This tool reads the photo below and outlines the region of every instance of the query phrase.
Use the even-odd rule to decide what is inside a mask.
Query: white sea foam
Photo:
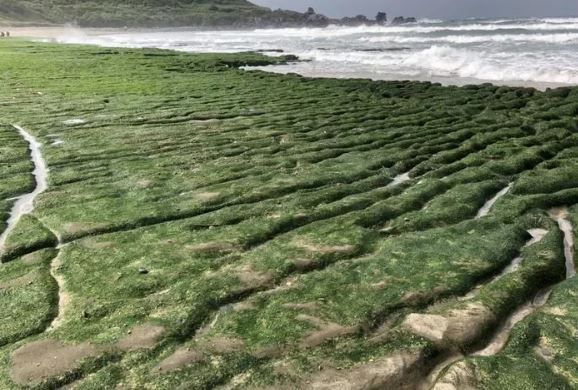
[[[115,47],[155,47],[190,52],[224,52],[281,50],[313,61],[271,68],[267,70],[282,72],[297,72],[307,75],[341,77],[364,77],[380,79],[406,78],[458,83],[489,81],[502,84],[526,84],[541,86],[578,83],[578,18],[536,18],[530,19],[469,20],[457,22],[446,22],[435,20],[423,20],[416,24],[397,26],[371,26],[349,27],[330,26],[322,29],[299,28],[261,29],[250,31],[143,31],[96,35],[87,35],[75,32],[59,38],[60,42],[93,44]]]
[[[406,37],[402,35],[390,35],[374,37],[366,37],[360,38],[360,42],[379,43],[424,43],[428,42],[435,43],[463,44],[482,43],[506,43],[510,42],[515,43],[578,43],[578,32],[574,33],[544,34],[510,34],[476,35],[472,36],[455,34],[449,35],[442,37]]]

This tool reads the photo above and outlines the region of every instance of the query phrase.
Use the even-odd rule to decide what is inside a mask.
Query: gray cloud
[[[313,7],[319,12],[334,17],[362,14],[373,16],[379,11],[386,11],[390,16],[399,15],[449,19],[453,18],[476,17],[519,17],[572,16],[578,16],[578,1],[574,0],[253,0],[258,4],[273,8],[295,9],[293,10],[303,11],[309,6]]]

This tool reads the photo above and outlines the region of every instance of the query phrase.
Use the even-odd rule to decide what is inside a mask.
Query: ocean
[[[78,31],[58,38],[59,42],[90,43],[106,46],[129,47],[155,47],[190,52],[231,52],[260,50],[272,55],[293,54],[307,61],[265,68],[274,72],[293,72],[315,77],[348,77],[390,80],[424,80],[458,85],[487,82],[503,85],[526,85],[541,88],[578,84],[578,17],[572,18],[501,19],[489,20],[476,19],[457,21],[423,20],[416,24],[397,26],[371,26],[347,27],[266,29],[239,31],[198,31],[176,30],[132,31],[101,34],[84,34]]]

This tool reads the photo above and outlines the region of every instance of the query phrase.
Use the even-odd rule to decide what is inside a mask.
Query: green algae
[[[496,316],[473,341],[456,347],[465,351],[484,341],[501,320],[538,290],[561,279],[563,260],[561,236],[543,215],[549,207],[578,204],[575,179],[577,142],[575,117],[578,95],[573,89],[542,92],[531,89],[490,86],[446,87],[430,83],[319,79],[238,70],[238,66],[272,64],[284,61],[250,53],[192,55],[156,50],[111,49],[32,43],[17,40],[0,42],[1,120],[23,125],[41,141],[50,172],[50,189],[38,197],[34,214],[23,220],[11,240],[18,253],[2,271],[1,282],[21,279],[33,266],[41,281],[1,296],[10,308],[1,332],[0,388],[15,388],[10,378],[11,352],[33,340],[49,339],[111,347],[140,324],[163,326],[164,334],[153,347],[129,351],[111,350],[39,385],[49,387],[74,382],[80,388],[187,388],[208,388],[230,383],[242,386],[303,386],[319,372],[335,366],[346,372],[402,352],[420,354],[424,361],[421,376],[447,349],[406,330],[401,323],[411,313],[446,313],[461,306],[459,298],[481,284],[478,300]],[[512,366],[529,373],[522,383],[529,389],[562,382],[530,372],[535,358],[529,346],[538,321],[531,316],[516,327],[502,357],[467,359],[482,374],[479,383],[487,388],[510,383]],[[25,192],[33,182],[26,145],[8,125],[3,131],[2,161],[14,161],[12,168],[2,163],[0,190],[4,200]],[[65,283],[52,280],[49,266],[55,254],[32,266],[26,262],[37,248],[57,246],[52,231],[61,238],[57,271]],[[170,372],[158,372],[157,366],[183,347],[203,356]],[[571,356],[574,346],[560,324],[556,348],[562,355],[559,371],[575,374]],[[473,219],[484,203],[511,182],[513,190],[498,201],[487,218]],[[546,227],[552,232],[540,243],[522,250],[529,228]],[[518,270],[493,283],[486,284],[521,252],[526,260]],[[548,306],[576,293],[570,280],[556,287]],[[63,313],[58,313],[57,291],[70,296]],[[410,181],[388,187],[394,177],[409,172]],[[573,309],[565,307],[561,320],[572,322]],[[44,332],[56,314],[61,321],[57,328]]]

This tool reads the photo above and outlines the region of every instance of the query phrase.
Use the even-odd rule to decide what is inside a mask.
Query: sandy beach
[[[16,27],[4,26],[0,23],[0,31],[9,31],[12,38],[21,38],[54,39],[65,37],[72,37],[95,36],[103,34],[111,34],[124,32],[124,29],[96,28],[87,29],[71,26],[49,26],[27,27]]]

